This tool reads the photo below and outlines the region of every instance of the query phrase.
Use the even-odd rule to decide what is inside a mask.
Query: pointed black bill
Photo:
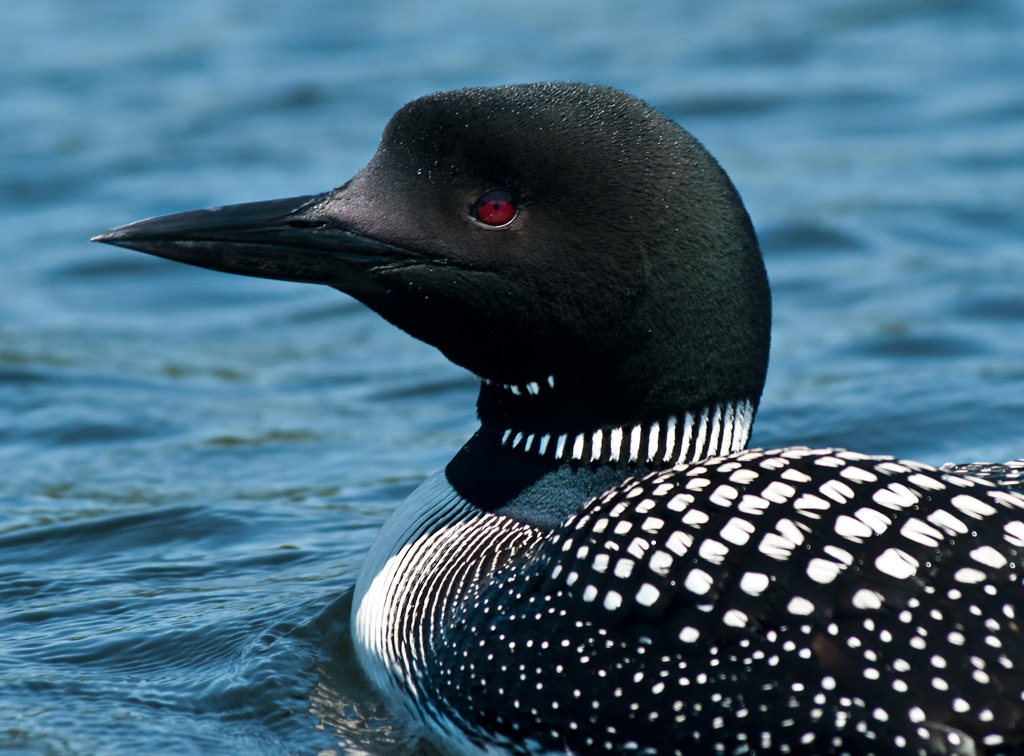
[[[364,236],[324,210],[330,198],[327,194],[223,206],[146,219],[113,229],[91,239],[218,271],[282,280],[325,284],[343,289],[368,268],[414,262],[417,256],[413,252]]]

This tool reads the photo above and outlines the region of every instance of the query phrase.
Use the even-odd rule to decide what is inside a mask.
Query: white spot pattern
[[[468,728],[475,738],[503,738],[500,752],[741,752],[748,746],[775,753],[931,753],[933,741],[993,747],[1021,741],[1013,725],[1024,713],[1024,680],[1015,608],[1023,602],[1024,497],[980,480],[957,476],[912,463],[830,450],[743,451],[631,480],[584,505],[565,525],[545,533],[525,526],[500,558],[479,558],[495,549],[495,530],[464,529],[457,522],[504,523],[493,515],[472,515],[450,498],[454,522],[433,516],[430,533],[403,524],[405,546],[393,552],[392,588],[358,597],[357,648],[376,681],[400,699],[418,690],[412,709],[434,729]],[[431,575],[409,570],[409,546],[443,560],[448,571]],[[728,413],[692,425],[693,436],[725,439]],[[414,610],[401,574],[423,581],[431,600]],[[473,730],[474,712],[486,709],[502,715],[487,733]],[[648,733],[671,731],[675,751],[651,746]],[[598,440],[586,435],[581,457],[589,459]],[[638,448],[649,450],[651,434],[641,428]],[[671,434],[663,424],[656,452]],[[605,431],[599,445],[610,444],[615,431]],[[415,617],[430,621],[419,631]],[[384,627],[409,628],[392,635]]]

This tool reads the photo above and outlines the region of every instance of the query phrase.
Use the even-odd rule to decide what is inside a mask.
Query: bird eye
[[[516,217],[518,210],[518,204],[515,198],[507,189],[492,189],[481,196],[473,206],[471,214],[477,220],[486,225],[496,227],[508,224]]]

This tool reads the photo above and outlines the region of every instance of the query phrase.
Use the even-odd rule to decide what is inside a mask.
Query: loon
[[[545,83],[439,92],[408,103],[388,122],[376,155],[351,180],[325,194],[207,209],[138,221],[93,239],[220,271],[333,286],[479,376],[479,429],[443,470],[426,480],[386,522],[362,569],[353,598],[352,635],[364,671],[390,704],[419,724],[449,754],[1017,754],[1024,743],[1024,503],[1023,462],[949,469],[835,448],[746,448],[768,365],[771,295],[754,230],[731,180],[694,137],[649,105],[621,91],[592,84]]]

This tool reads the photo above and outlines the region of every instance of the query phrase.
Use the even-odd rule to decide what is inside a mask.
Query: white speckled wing
[[[581,753],[600,750],[660,753],[729,752],[748,744],[773,752],[818,753],[829,747],[856,753],[965,753],[1019,745],[1024,714],[1024,644],[1016,615],[1024,606],[1021,559],[1024,542],[1024,497],[979,479],[952,475],[921,464],[836,450],[745,451],[633,479],[594,500],[540,545],[527,568],[497,572],[485,602],[460,613],[442,641],[441,659],[461,656],[460,664],[437,674],[439,696],[468,719],[509,737],[529,734],[548,747]]]

